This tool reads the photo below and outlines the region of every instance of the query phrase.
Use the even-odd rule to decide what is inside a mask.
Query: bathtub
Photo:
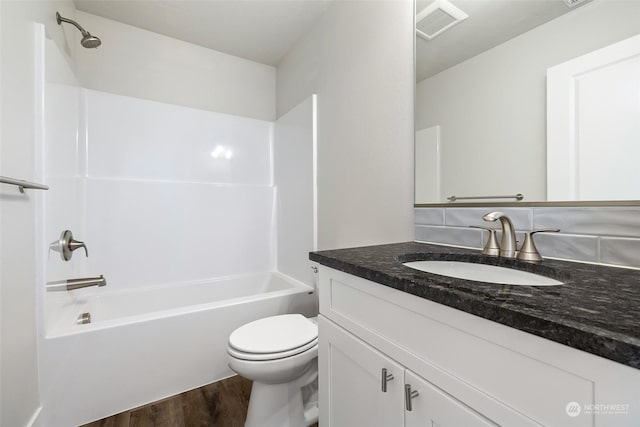
[[[45,426],[71,426],[83,424],[222,379],[234,374],[227,367],[226,348],[228,335],[240,325],[262,317],[288,313],[301,313],[307,316],[316,315],[316,298],[312,288],[277,272],[266,272],[206,281],[153,286],[111,291],[109,287],[80,289],[63,295],[68,299],[56,312],[55,318],[47,320],[46,335],[41,342],[41,396]],[[91,324],[78,324],[76,320],[80,313],[91,313]]]

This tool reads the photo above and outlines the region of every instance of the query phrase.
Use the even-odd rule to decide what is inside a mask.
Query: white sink
[[[539,286],[550,286],[563,284],[564,283],[541,275],[528,272],[497,266],[457,261],[438,261],[429,260],[425,261],[416,261],[403,263],[403,265],[417,270],[440,275],[469,280],[499,284],[514,285]]]

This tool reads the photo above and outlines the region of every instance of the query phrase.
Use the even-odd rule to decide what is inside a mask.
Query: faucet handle
[[[497,240],[496,232],[497,230],[493,228],[473,225],[468,227],[475,228],[485,230],[489,232],[489,237],[482,251],[483,254],[491,256],[498,256],[500,251],[500,247]]]
[[[542,258],[534,243],[533,236],[534,234],[544,232],[559,232],[559,229],[540,229],[536,230],[529,231],[525,233],[525,239],[521,248],[517,255],[517,259],[520,260],[534,262],[538,262],[542,260]]]
[[[53,242],[50,246],[53,250],[60,253],[61,257],[64,261],[70,260],[72,256],[74,251],[80,248],[83,248],[87,257],[88,257],[88,250],[84,242],[75,240],[74,241],[73,234],[70,230],[66,230],[61,233],[59,240]]]

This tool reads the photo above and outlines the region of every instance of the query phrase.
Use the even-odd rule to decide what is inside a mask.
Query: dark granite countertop
[[[315,252],[310,253],[310,259],[326,266],[454,308],[581,350],[633,367],[640,370],[640,271],[627,269],[547,259],[538,264],[481,255],[480,251],[413,242]],[[426,259],[463,260],[503,266],[537,273],[563,281],[563,286],[517,286],[483,283],[426,273],[404,266],[402,262]]]

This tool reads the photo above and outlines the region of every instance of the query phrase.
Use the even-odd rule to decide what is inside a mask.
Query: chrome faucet
[[[46,286],[47,291],[69,291],[73,290],[87,287],[94,286],[102,287],[107,285],[107,282],[103,275],[100,275],[100,277],[88,278],[72,279],[56,281],[47,283]]]
[[[515,258],[517,254],[517,244],[515,232],[512,222],[504,213],[496,211],[495,212],[491,212],[483,216],[484,221],[494,222],[499,219],[502,227],[502,236],[499,253],[500,257],[511,258]]]

